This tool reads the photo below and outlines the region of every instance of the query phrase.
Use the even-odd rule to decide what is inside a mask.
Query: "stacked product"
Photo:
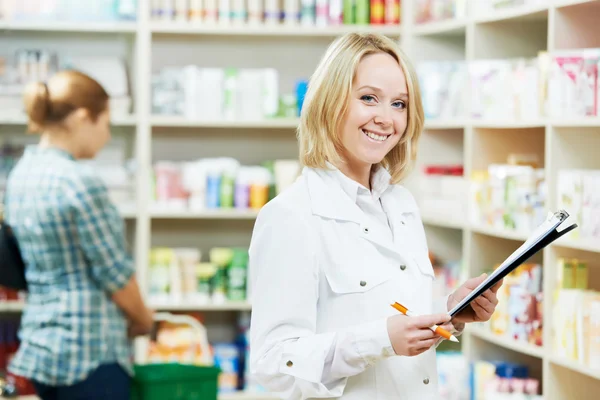
[[[600,116],[600,80],[599,75],[600,49],[579,49],[570,51],[540,52],[536,58],[481,60],[466,62],[424,62],[416,65],[423,89],[423,101],[427,119],[442,119],[459,118],[464,115],[474,119],[499,121],[530,120],[538,120],[543,117],[557,118],[561,117],[580,118]],[[464,110],[462,106],[466,97],[470,97],[470,109]],[[470,85],[468,91],[463,89]]]
[[[444,21],[447,20],[464,18],[466,14],[467,2],[466,0],[416,0],[415,21],[417,24],[421,24]]]
[[[460,220],[465,213],[466,195],[468,183],[463,176],[463,165],[429,165],[424,167],[423,171],[424,173],[419,181],[419,188],[416,195],[419,201],[421,212],[424,216],[431,218],[440,218],[446,220]]]
[[[471,398],[477,399],[494,400],[542,400],[540,393],[541,387],[539,380],[535,379],[530,376],[528,367],[524,365],[516,364],[505,362],[496,362],[476,361],[472,367],[472,394]]]
[[[476,170],[472,172],[470,193],[471,201],[471,206],[469,218],[471,225],[518,232],[527,235],[544,221],[546,214],[546,195],[544,170],[536,167],[535,156],[521,155],[509,155],[508,164],[491,164],[487,170]]]
[[[600,371],[600,292],[590,290],[588,285],[589,265],[586,260],[565,258],[557,259],[556,293],[553,305],[553,353],[557,356],[576,361],[582,365]]]
[[[100,82],[110,96],[109,104],[112,118],[131,115],[132,103],[125,60],[112,56],[69,56],[57,53],[47,48],[22,48],[10,56],[0,55],[0,118],[15,118],[15,116],[25,116],[22,96],[26,85],[31,82],[45,81],[59,70],[72,69],[82,71]]]
[[[417,69],[422,95],[422,99],[426,120],[436,119],[441,120],[454,120],[466,117],[468,110],[466,106],[469,92],[469,71],[467,62],[455,61],[430,61],[418,63]]]
[[[593,243],[598,243],[600,238],[600,170],[561,170],[558,174],[558,191],[557,195],[559,208],[567,210],[574,217],[580,227],[569,234],[571,239],[579,239]]]
[[[271,199],[294,182],[300,171],[299,163],[294,160],[276,160],[272,162],[266,162],[260,166],[243,166],[237,160],[230,158],[210,158],[187,163],[160,162],[156,163],[154,168],[155,180],[155,204],[153,208],[157,210],[186,210],[199,211],[209,209],[231,209],[244,210],[251,209],[258,210]]]
[[[542,279],[542,266],[538,264],[523,264],[507,276],[498,292],[498,303],[495,313],[482,329],[490,329],[495,334],[509,337],[515,340],[526,342],[538,346],[543,346],[543,302]]]
[[[219,23],[225,25],[280,25],[312,27],[318,27],[337,26],[342,24],[373,25],[399,25],[401,17],[401,0],[286,0],[282,2],[271,0],[250,0],[246,2],[235,0],[151,0],[151,19],[157,21],[176,21],[203,24]]]
[[[429,258],[432,264],[436,278],[434,282],[433,294],[433,298],[438,298],[446,296],[452,293],[460,284],[463,280],[463,265],[461,260],[455,261],[445,261],[430,252],[429,254]]]
[[[129,21],[137,18],[137,0],[87,0],[84,2],[80,0],[62,0],[58,1],[44,0],[30,0],[26,1],[16,0],[0,0],[0,20],[35,22],[61,21],[78,22],[83,21],[88,22],[92,21],[97,22]]]
[[[241,302],[246,301],[246,295],[248,256],[247,250],[242,248],[212,248],[208,253],[208,262],[202,262],[202,251],[194,248],[153,248],[150,254],[150,263],[148,276],[149,282],[149,300],[154,306],[167,305],[196,304],[222,304],[230,301]]]
[[[203,120],[224,120],[235,121],[260,120],[278,117],[295,117],[299,115],[301,103],[307,88],[307,81],[299,80],[296,85],[296,94],[279,95],[279,72],[272,68],[203,68],[193,65],[183,67],[172,67],[163,69],[153,77],[152,112],[156,115],[165,115],[182,116],[188,119]],[[211,97],[205,94],[211,92]]]

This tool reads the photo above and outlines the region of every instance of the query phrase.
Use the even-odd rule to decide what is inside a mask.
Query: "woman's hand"
[[[430,327],[434,325],[443,326],[445,329],[452,330],[449,314],[445,314],[427,315],[410,317],[400,314],[388,318],[387,323],[388,334],[394,350],[397,355],[406,356],[415,356],[424,352],[436,344],[441,337],[433,332]]]
[[[501,286],[503,281],[501,281],[485,292],[474,300],[468,307],[453,318],[454,326],[464,325],[464,323],[489,321],[498,303],[497,292]],[[475,289],[487,278],[487,274],[482,274],[481,276],[469,279],[454,292],[449,296],[447,304],[448,310],[452,309],[462,300]],[[461,330],[462,326],[458,329]]]

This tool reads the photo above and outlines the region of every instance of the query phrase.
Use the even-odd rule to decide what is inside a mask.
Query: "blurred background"
[[[491,271],[522,243],[549,211],[564,208],[576,218],[581,229],[547,248],[505,280],[496,312],[490,322],[469,327],[456,347],[444,342],[438,350],[441,400],[595,400],[600,390],[600,35],[600,0],[4,0],[0,0],[0,187],[26,145],[39,139],[25,134],[26,121],[21,98],[24,86],[31,80],[44,80],[64,67],[82,70],[98,80],[110,93],[113,142],[92,162],[106,183],[127,224],[128,242],[146,299],[155,310],[192,316],[205,330],[177,322],[159,324],[156,335],[136,341],[136,363],[202,362],[196,335],[205,335],[221,372],[218,378],[219,400],[264,400],[274,398],[249,378],[246,362],[252,293],[247,289],[247,249],[257,211],[292,182],[299,170],[295,132],[308,78],[333,38],[350,31],[377,31],[398,40],[417,68],[427,117],[416,168],[405,183],[418,199],[436,273],[436,296],[448,293],[467,277]],[[0,372],[18,347],[17,329],[26,294],[0,288]],[[15,386],[22,398],[33,393],[28,381],[3,373],[3,383]]]

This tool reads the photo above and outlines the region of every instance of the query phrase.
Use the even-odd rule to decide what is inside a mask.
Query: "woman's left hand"
[[[465,323],[476,322],[484,322],[489,320],[494,312],[498,303],[497,292],[503,283],[501,281],[485,292],[474,300],[468,307],[453,318],[452,322],[456,325],[461,325]],[[454,292],[449,296],[447,305],[449,311],[483,282],[487,277],[486,273],[481,276],[469,279]]]

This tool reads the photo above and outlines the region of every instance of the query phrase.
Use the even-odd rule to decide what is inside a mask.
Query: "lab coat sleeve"
[[[340,397],[343,393],[347,378],[360,373],[381,359],[395,355],[387,331],[387,323],[385,319],[366,322],[357,321],[357,325],[341,331],[322,333],[316,333],[317,315],[317,304],[319,300],[318,245],[307,220],[293,211],[273,202],[263,208],[256,222],[250,247],[250,259],[249,264],[252,286],[251,357],[251,372],[257,381],[269,391],[281,394],[290,399],[325,398]]]

